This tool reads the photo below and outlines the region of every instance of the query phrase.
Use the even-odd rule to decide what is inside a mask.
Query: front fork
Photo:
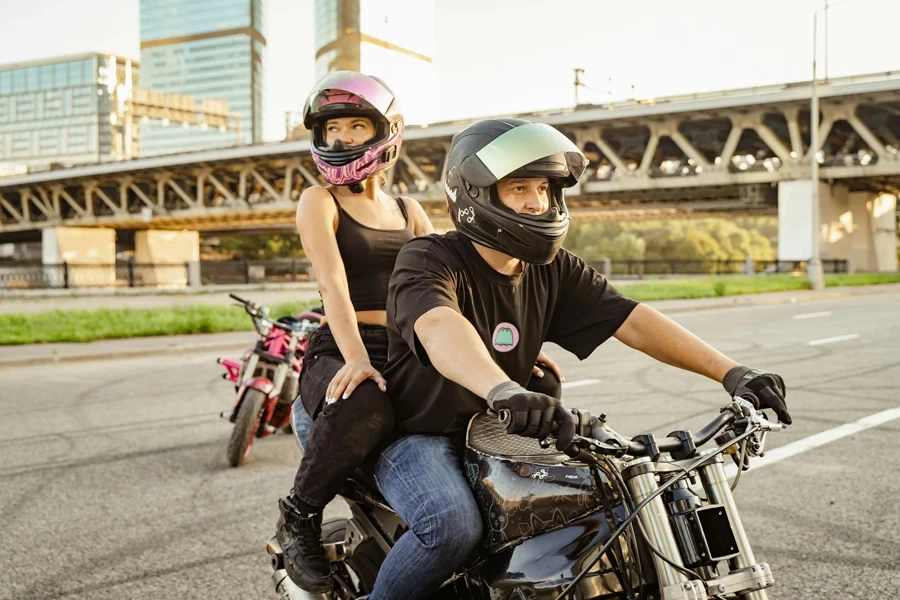
[[[245,385],[246,381],[252,378],[255,374],[259,359],[259,355],[253,352],[246,362],[240,374],[239,373],[238,385]]]
[[[725,472],[721,455],[712,456],[698,471],[710,503],[724,506],[732,527],[737,546],[738,554],[729,560],[731,571],[728,575],[704,581],[692,580],[684,573],[655,554],[653,556],[663,600],[706,600],[710,594],[719,595],[733,593],[746,600],[768,600],[764,589],[774,583],[769,567],[764,563],[756,563],[754,553],[744,530]],[[639,513],[639,518],[651,543],[676,566],[685,567],[666,508],[660,495],[651,500]],[[636,506],[659,488],[655,464],[648,458],[638,458],[630,463],[623,473]]]
[[[749,600],[767,600],[768,596],[764,588],[769,587],[774,582],[769,566],[765,563],[757,563],[752,547],[747,536],[740,517],[724,467],[724,459],[722,454],[717,454],[698,469],[702,485],[706,493],[710,503],[722,505],[725,510],[731,524],[736,541],[739,554],[728,561],[732,572],[745,572],[749,569],[757,584],[758,590],[740,594],[739,597]]]

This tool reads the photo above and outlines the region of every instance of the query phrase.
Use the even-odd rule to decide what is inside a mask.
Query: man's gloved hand
[[[564,408],[558,399],[547,395],[529,391],[514,382],[510,381],[494,387],[488,394],[487,401],[490,408],[498,412],[503,409],[510,411],[510,418],[506,433],[541,439],[547,438],[553,431],[557,436],[556,448],[562,452],[570,445],[574,438],[576,422],[574,416]]]
[[[741,397],[745,396],[752,397],[757,409],[770,409],[774,411],[780,421],[785,424],[789,425],[793,422],[786,408],[786,388],[782,377],[776,374],[769,373],[743,366],[736,366],[727,372],[722,384],[732,397],[736,396]]]

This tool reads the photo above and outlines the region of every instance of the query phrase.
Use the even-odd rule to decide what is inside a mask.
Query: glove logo
[[[515,326],[507,322],[504,322],[497,325],[492,336],[492,342],[493,348],[499,352],[508,352],[512,350],[517,346],[519,339],[519,332]]]

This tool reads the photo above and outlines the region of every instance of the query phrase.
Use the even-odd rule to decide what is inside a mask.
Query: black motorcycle
[[[442,586],[432,599],[502,600],[597,599],[694,600],[713,598],[767,599],[766,590],[774,581],[769,565],[756,561],[731,493],[751,457],[762,455],[767,432],[781,430],[781,424],[770,421],[746,399],[736,398],[712,421],[696,433],[679,430],[660,440],[648,433],[628,440],[609,428],[604,414],[597,417],[575,409],[579,433],[565,455],[554,450],[551,440],[539,441],[506,434],[504,422],[508,414],[475,416],[468,425],[465,470],[484,519],[484,538],[479,554]],[[349,504],[353,517],[324,523],[323,534],[335,577],[332,593],[314,596],[297,588],[286,574],[276,538],[269,542],[275,588],[282,600],[352,600],[371,592],[383,558],[407,527],[380,496],[373,481],[362,475],[349,479],[341,495]],[[730,454],[739,468],[733,484],[728,483],[723,455]],[[715,435],[716,449],[700,450]],[[706,497],[695,491],[698,478]]]

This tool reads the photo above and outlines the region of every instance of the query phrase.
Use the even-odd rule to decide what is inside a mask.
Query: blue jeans
[[[437,590],[444,581],[457,570],[476,549],[482,536],[482,519],[470,488],[464,477],[459,449],[445,436],[414,435],[400,439],[387,448],[378,459],[374,474],[381,493],[397,513],[409,526],[409,531],[401,537],[389,553],[382,565],[370,600],[416,599],[424,597]],[[302,447],[306,442],[312,420],[300,404],[295,402],[293,416],[294,429]]]
[[[291,417],[293,429],[301,449],[305,449],[313,422],[312,418],[308,414],[299,395],[293,404]]]

